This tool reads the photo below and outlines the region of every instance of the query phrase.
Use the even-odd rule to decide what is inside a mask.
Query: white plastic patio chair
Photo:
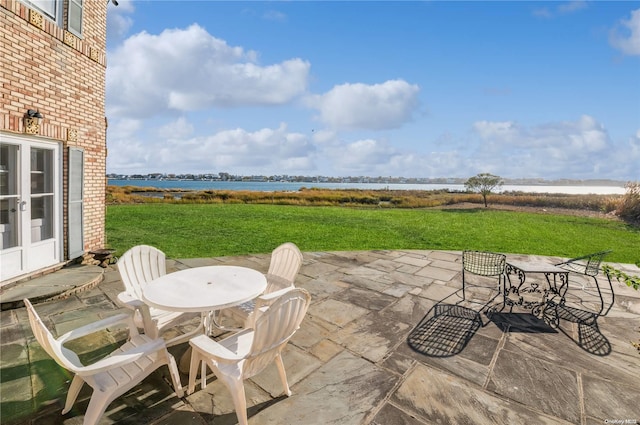
[[[206,369],[207,365],[231,392],[239,424],[247,425],[246,401],[243,381],[254,376],[275,361],[286,395],[291,395],[281,355],[283,349],[299,327],[307,311],[310,301],[310,294],[302,288],[294,288],[284,293],[278,298],[264,311],[256,312],[256,319],[253,328],[248,328],[217,342],[205,335],[198,336],[191,339],[192,354],[190,366],[188,393],[193,393],[199,364],[201,367],[201,388],[206,388]]]
[[[83,425],[93,425],[97,423],[111,402],[134,387],[155,370],[164,365],[168,366],[176,394],[182,398],[184,394],[175,360],[167,350],[163,339],[153,339],[146,335],[139,334],[130,314],[120,314],[89,324],[68,332],[56,339],[46,327],[28,299],[24,300],[32,330],[39,344],[60,366],[75,374],[69,388],[64,408],[62,412],[63,415],[70,411],[85,381],[94,389],[83,421]],[[107,328],[114,328],[123,325],[129,326],[130,338],[126,343],[106,357],[90,365],[82,365],[77,354],[63,345],[69,341],[92,334]]]
[[[256,305],[259,304],[259,308],[264,308],[276,299],[284,292],[295,287],[294,283],[303,261],[303,256],[298,247],[294,243],[288,242],[279,246],[272,251],[269,268],[266,275],[267,281],[267,287],[261,296],[255,300],[251,300],[240,305],[228,308],[219,313],[223,316],[230,316],[236,321],[244,324],[244,328],[252,327],[254,319],[254,311],[256,311]],[[224,329],[224,326],[217,325]]]
[[[152,338],[156,338],[177,325],[198,317],[197,313],[172,312],[148,306],[142,301],[142,292],[144,287],[152,281],[166,274],[166,258],[163,252],[154,247],[146,245],[139,245],[133,247],[124,253],[117,262],[118,271],[126,290],[118,294],[118,301],[124,306],[134,311],[134,321],[139,329],[144,329]],[[167,346],[172,346],[185,341],[193,336],[193,332],[182,334],[167,340]]]

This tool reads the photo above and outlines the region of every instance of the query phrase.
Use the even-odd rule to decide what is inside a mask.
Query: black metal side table
[[[566,292],[568,288],[568,271],[559,267],[542,262],[516,261],[507,261],[505,271],[506,275],[504,293],[504,305],[512,308],[516,306],[531,310],[532,314],[543,319],[552,326],[557,327],[559,323],[556,305],[564,305]],[[543,274],[546,281],[527,279],[528,274]],[[513,282],[511,276],[515,277]]]

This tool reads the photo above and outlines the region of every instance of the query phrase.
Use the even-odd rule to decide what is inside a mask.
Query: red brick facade
[[[106,135],[105,102],[106,42],[106,1],[83,1],[82,38],[77,37],[17,0],[0,0],[0,134],[24,134],[26,130],[24,120],[27,109],[36,109],[44,116],[37,134],[40,138],[60,143],[63,156],[64,254],[66,258],[67,231],[67,199],[68,147],[84,148],[84,246],[87,251],[105,246]],[[68,0],[59,0],[66,10]]]

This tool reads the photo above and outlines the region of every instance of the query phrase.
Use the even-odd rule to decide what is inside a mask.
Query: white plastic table
[[[203,315],[201,324],[195,332],[202,326],[207,334],[211,334],[212,321],[215,326],[222,328],[215,322],[214,311],[240,304],[255,298],[265,291],[267,284],[265,275],[255,270],[244,267],[220,265],[222,266],[209,266],[192,268],[170,273],[150,282],[143,288],[142,295],[143,300],[151,306],[164,310],[186,312],[199,312]],[[184,373],[188,373],[191,350],[190,346],[179,361],[179,370]]]
[[[241,304],[257,297],[266,290],[267,282],[265,275],[259,271],[244,267],[220,265],[191,268],[167,274],[150,282],[144,287],[142,296],[143,300],[151,306],[164,310],[186,312],[197,312],[206,313]]]

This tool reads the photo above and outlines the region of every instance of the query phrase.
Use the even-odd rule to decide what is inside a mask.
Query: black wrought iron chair
[[[602,262],[607,255],[613,251],[606,250],[570,259],[555,265],[568,271],[580,275],[593,278],[595,288],[591,288],[586,284],[582,284],[582,290],[588,293],[594,289],[600,300],[600,308],[596,315],[601,316],[607,315],[614,303],[614,293],[611,280],[609,275],[605,273],[611,293],[611,301],[605,312],[605,302],[601,288],[597,277],[600,271],[600,267]]]
[[[466,300],[465,288],[467,285],[466,273],[470,273],[476,275],[487,277],[497,277],[497,289],[499,293],[503,287],[505,278],[506,255],[502,254],[485,251],[474,251],[464,250],[462,257],[463,268],[462,273],[462,297]]]

